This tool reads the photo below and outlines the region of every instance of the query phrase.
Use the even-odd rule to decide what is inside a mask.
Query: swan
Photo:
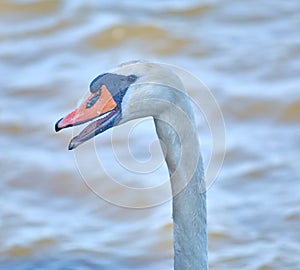
[[[178,270],[197,269],[203,270],[208,269],[207,244],[206,196],[203,165],[195,122],[190,102],[180,78],[169,68],[161,64],[141,61],[132,61],[120,65],[112,72],[103,73],[94,79],[90,85],[90,96],[72,112],[59,120],[55,125],[55,130],[58,131],[65,128],[90,122],[78,135],[71,139],[68,150],[74,149],[81,144],[108,129],[134,119],[151,116],[154,120],[157,135],[160,141],[169,173],[173,198],[172,203],[174,255],[174,269]]]

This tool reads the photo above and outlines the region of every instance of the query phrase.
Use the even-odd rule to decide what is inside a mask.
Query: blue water
[[[55,134],[54,123],[77,105],[94,77],[127,60],[144,59],[177,65],[191,72],[205,83],[213,93],[222,110],[226,127],[226,158],[218,177],[208,192],[209,261],[211,269],[299,269],[300,183],[299,155],[300,143],[300,76],[299,1],[205,1],[140,2],[70,1],[59,0],[29,1],[6,0],[0,3],[0,150],[0,269],[18,270],[31,269],[172,269],[172,225],[170,201],[155,207],[137,210],[117,206],[98,197],[88,188],[87,183],[101,191],[108,198],[117,198],[129,204],[149,204],[156,194],[128,193],[122,189],[105,185],[107,171],[119,182],[134,187],[142,187],[167,182],[167,173],[156,144],[152,121],[148,120],[139,124],[128,140],[124,136],[131,126],[119,127],[100,136],[95,141],[98,157],[85,148],[75,154],[66,150],[69,140],[80,128]],[[203,117],[197,117],[204,158],[207,165],[211,146],[209,131]],[[141,168],[145,161],[157,168],[152,175],[131,172],[129,168]],[[125,171],[120,160],[125,161],[129,169]],[[104,169],[94,166],[103,161]],[[113,157],[112,144],[118,157]],[[191,95],[197,95],[196,89],[190,91]]]

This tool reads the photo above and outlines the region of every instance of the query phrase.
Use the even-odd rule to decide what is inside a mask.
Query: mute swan
[[[104,73],[93,80],[90,85],[90,96],[79,107],[56,123],[54,130],[58,131],[64,128],[82,124],[89,121],[94,120],[69,142],[69,150],[74,149],[82,143],[112,127],[134,119],[150,116],[154,119],[157,135],[160,140],[169,172],[173,198],[172,204],[174,229],[173,233],[174,243],[174,269],[178,270],[197,269],[208,269],[207,257],[206,200],[203,166],[193,113],[182,83],[177,75],[170,69],[160,64],[147,62],[133,61],[121,65],[112,73]]]

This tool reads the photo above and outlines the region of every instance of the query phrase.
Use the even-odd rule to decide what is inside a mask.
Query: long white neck
[[[166,110],[159,115],[159,119],[154,118],[157,133],[162,145],[165,154],[165,158],[169,171],[173,197],[174,244],[174,270],[198,269],[205,270],[208,268],[207,255],[207,233],[206,210],[206,198],[203,165],[194,121],[189,102],[185,98],[183,93],[178,92],[179,95],[176,99],[175,109]]]
[[[178,76],[168,68],[158,64],[148,63],[133,63],[120,68],[125,75],[133,74],[137,74],[139,78],[127,91],[122,103],[123,109],[120,124],[127,121],[148,116],[153,116],[155,122],[156,130],[162,146],[170,176],[173,198],[174,242],[174,266],[175,270],[186,270],[190,269],[207,270],[207,246],[206,213],[206,199],[203,166],[197,134],[196,127],[191,106],[182,83]]]

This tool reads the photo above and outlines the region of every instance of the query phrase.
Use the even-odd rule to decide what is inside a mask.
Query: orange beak
[[[73,149],[85,141],[93,137],[109,128],[113,126],[114,123],[120,114],[120,110],[117,105],[113,97],[105,85],[102,85],[100,89],[96,92],[91,94],[79,107],[69,114],[63,118],[58,121],[55,126],[55,130],[58,131],[64,128],[82,124],[95,119],[97,120],[91,123],[77,136],[72,139],[69,145],[69,150]]]
[[[82,124],[86,122],[94,119],[101,115],[106,113],[114,109],[117,105],[113,98],[108,90],[104,84],[99,91],[90,95],[79,107],[57,122],[55,126],[56,132],[64,128]]]

